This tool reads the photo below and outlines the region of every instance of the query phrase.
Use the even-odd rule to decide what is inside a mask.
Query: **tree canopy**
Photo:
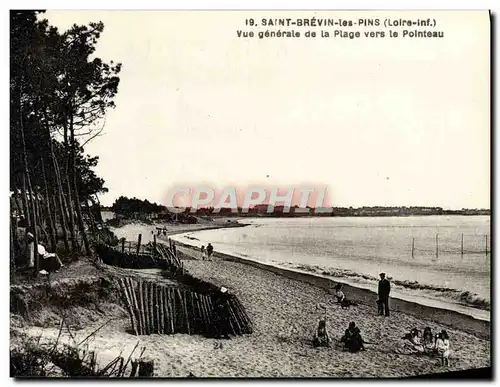
[[[15,10],[10,12],[10,139],[11,165],[10,187],[16,194],[21,193],[21,200],[15,202],[18,209],[35,233],[35,238],[46,235],[55,248],[61,236],[68,250],[79,251],[82,245],[90,251],[82,209],[98,200],[96,195],[107,191],[103,179],[97,176],[94,170],[99,158],[85,154],[84,145],[103,131],[106,112],[115,107],[114,98],[118,92],[120,63],[107,63],[95,55],[97,43],[104,29],[102,21],[85,25],[74,25],[63,33],[42,18],[44,11],[21,11]],[[30,200],[34,197],[43,198],[39,200]]]

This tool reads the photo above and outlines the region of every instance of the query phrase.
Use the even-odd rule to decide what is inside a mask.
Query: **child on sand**
[[[343,300],[344,302],[345,296],[342,290],[342,284],[337,284],[335,287],[335,296],[337,300],[337,303],[342,303]]]
[[[326,326],[326,320],[322,318],[319,322],[317,329],[317,331],[313,339],[313,346],[316,347],[329,347],[330,345],[330,340]]]
[[[360,329],[356,326],[355,322],[351,322],[346,330],[344,336],[340,339],[344,344],[344,348],[353,353],[361,350],[365,351],[364,345],[364,341],[360,333]]]
[[[449,337],[446,331],[442,329],[442,331],[439,335],[436,341],[436,348],[437,352],[441,359],[441,365],[445,366],[443,365],[449,366],[449,360],[450,348]]]
[[[409,355],[412,354],[424,353],[424,347],[421,343],[420,336],[420,331],[414,327],[409,333],[402,337],[403,341],[400,346],[400,347],[395,350],[399,353]]]
[[[435,350],[435,341],[434,336],[430,327],[425,327],[424,330],[423,336],[423,340],[422,345],[423,343],[424,351],[427,353],[433,353]]]
[[[213,252],[213,247],[210,242],[209,244],[208,242],[207,250],[206,248],[207,254],[207,260],[211,260],[211,259]]]
[[[205,247],[206,246],[202,245],[201,250],[201,259],[204,260],[205,260],[206,256],[206,252]]]

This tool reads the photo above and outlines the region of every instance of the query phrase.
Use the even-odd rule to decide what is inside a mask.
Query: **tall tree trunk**
[[[98,197],[98,194],[95,194],[95,200],[96,201],[92,200],[94,204],[97,208],[98,218],[97,217],[98,222],[102,224],[104,223],[103,221],[101,209],[101,205],[100,201]]]
[[[51,204],[51,197],[48,184],[43,158],[42,157],[41,162],[42,172],[45,189],[45,205],[47,216],[47,221],[52,252],[56,252],[57,246],[57,242],[56,235],[57,231],[52,213]]]
[[[50,158],[52,162],[52,169],[54,173],[55,187],[53,187],[54,195],[54,210],[59,207],[60,225],[63,236],[64,246],[67,252],[69,252],[68,225],[66,218],[66,211],[62,194],[62,190],[61,175],[54,150],[54,146],[52,143],[52,138],[50,134],[49,121],[46,113],[44,110],[45,122],[45,128],[47,139],[47,143],[49,147]],[[57,238],[57,222],[54,222],[56,229],[56,240]],[[55,205],[59,203],[59,206]],[[54,217],[56,212],[54,211]]]
[[[78,224],[83,241],[87,256],[90,256],[91,254],[90,246],[86,232],[82,214],[81,210],[81,206],[79,198],[78,189],[76,167],[76,143],[74,135],[73,118],[73,114],[70,118],[71,150],[71,171],[73,186],[76,212]]]
[[[23,216],[25,220],[26,224],[28,228],[31,227],[31,216],[28,204],[27,195],[27,190],[26,177],[25,170],[22,175],[22,195],[21,195],[23,207]]]
[[[66,204],[68,209],[68,218],[70,230],[70,237],[72,245],[72,250],[75,252],[79,251],[77,238],[76,234],[75,217],[75,204],[74,199],[72,193],[72,186],[70,162],[71,162],[71,140],[68,139],[68,128],[67,115],[64,118],[64,156],[65,168],[64,183],[63,183],[65,187],[67,200]]]
[[[85,208],[86,208],[88,214],[92,229],[94,229],[95,230],[97,228],[95,218],[93,213],[91,207],[90,207],[87,199],[84,199]]]
[[[31,206],[29,206],[29,209],[32,214],[32,218],[30,220],[34,237],[34,249],[35,271],[35,277],[39,272],[39,258],[37,248],[38,244],[37,225],[36,213],[34,208],[33,201],[31,181],[29,173],[28,161],[27,152],[24,129],[23,118],[23,112],[21,96],[23,92],[19,91],[19,121],[21,136],[23,150],[23,154],[24,174],[23,181],[27,181],[28,191],[30,195],[31,202]]]
[[[10,269],[11,273],[16,271],[15,270],[16,266],[15,264],[16,260],[15,259],[18,253],[16,246],[15,240],[17,239],[16,237],[17,225],[15,224],[15,220],[11,215],[10,220]]]
[[[79,248],[76,232],[75,219],[74,217],[75,213],[75,207],[74,203],[73,198],[69,175],[67,175],[65,180],[67,199],[67,206],[69,213],[69,219],[70,235],[72,246],[73,251],[78,252]]]
[[[49,137],[50,142],[51,156],[53,165],[54,175],[56,180],[56,184],[57,198],[59,206],[60,222],[62,230],[64,243],[66,251],[69,253],[70,249],[69,242],[67,224],[67,215],[64,200],[61,179],[60,172],[58,166],[58,164],[53,147],[52,142]]]
[[[34,205],[33,195],[30,174],[29,176],[29,171],[27,161],[26,166],[27,171],[26,175],[26,179],[28,187],[28,192],[30,196],[31,200],[31,204],[30,209],[32,215],[31,224],[31,228],[33,233],[34,239],[34,260],[35,276],[38,276],[40,269],[40,265],[38,251],[38,243],[39,239],[38,237],[37,218],[36,211]]]
[[[61,229],[61,233],[62,233],[62,229],[58,223],[57,219],[60,219],[60,215],[58,214],[59,208],[58,210],[57,194],[57,190],[54,186],[50,186],[51,193],[50,197],[52,213],[52,223],[54,226],[54,233],[56,244],[56,246],[59,240],[60,240],[59,233],[59,229]]]
[[[18,188],[15,188],[13,196],[12,196],[16,212],[17,212],[18,216],[24,216],[24,211],[22,207],[22,201],[20,205],[19,200],[18,196],[19,196]]]
[[[39,193],[38,192],[37,187],[33,187],[31,195],[32,195],[34,210],[36,217],[34,221],[36,225],[37,229],[39,233],[38,236],[40,240],[44,239],[40,236],[43,234],[45,238],[46,236],[46,232],[44,229],[43,217],[41,209]]]

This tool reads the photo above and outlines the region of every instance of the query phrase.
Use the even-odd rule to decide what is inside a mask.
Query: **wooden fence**
[[[229,334],[239,335],[253,332],[252,323],[243,306],[235,295],[220,292],[220,288],[212,283],[196,278],[185,270],[182,263],[176,254],[173,244],[169,245],[151,243],[146,251],[140,251],[140,238],[136,250],[128,252],[103,244],[96,244],[95,249],[104,264],[126,268],[138,269],[157,268],[163,269],[162,275],[177,282],[180,286],[169,286],[149,281],[138,280],[128,277],[118,277],[117,279],[122,299],[129,313],[133,332],[137,335],[142,335],[155,333],[162,334],[182,333],[211,335],[217,326],[223,324]]]
[[[217,315],[216,303],[222,303],[226,314],[228,333],[238,335],[252,333],[252,324],[238,298],[233,295],[223,296],[215,293],[209,294],[203,294],[171,286],[163,285],[148,281],[137,280],[129,278],[118,278],[122,298],[127,308],[131,322],[132,329],[136,335],[187,333],[188,334],[199,334],[212,335],[214,326],[223,322]]]

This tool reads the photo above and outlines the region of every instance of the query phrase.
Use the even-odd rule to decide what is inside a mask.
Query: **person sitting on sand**
[[[52,272],[57,272],[60,268],[64,266],[62,262],[56,254],[47,252],[44,246],[38,243],[37,247],[37,251],[39,259],[39,263],[40,273],[45,274]],[[34,237],[32,233],[28,231],[27,236],[27,241],[28,245],[32,248],[34,247]]]
[[[62,262],[56,254],[47,252],[44,246],[40,244],[37,245],[37,250],[39,261],[39,268],[41,274],[47,274],[50,272],[57,272],[60,268],[64,266]],[[26,240],[28,252],[32,255],[29,262],[29,267],[34,267],[35,263],[34,258],[34,235],[29,231],[26,236]]]
[[[403,354],[415,354],[424,352],[424,348],[421,343],[420,336],[420,332],[417,328],[413,328],[409,333],[405,334],[402,338],[403,340],[400,346],[396,351]]]
[[[425,327],[424,330],[422,343],[424,348],[424,352],[431,353],[435,351],[435,340],[434,336],[430,327]]]
[[[54,253],[50,253],[45,250],[44,246],[38,244],[38,253],[40,257],[40,267],[41,271],[45,270],[47,272],[58,272],[64,265],[58,256]]]
[[[337,303],[343,303],[341,302],[345,300],[345,295],[342,290],[342,284],[337,284],[335,287],[335,296],[337,300]]]
[[[313,346],[316,347],[329,347],[330,345],[330,340],[328,332],[326,326],[326,321],[323,317],[319,322],[317,329],[317,331],[313,339]]]
[[[356,326],[355,322],[351,322],[346,330],[344,336],[340,339],[344,344],[344,349],[348,350],[348,351],[353,353],[357,352],[361,350],[365,350],[364,345],[364,341],[360,333],[360,329]]]
[[[208,242],[207,250],[206,248],[207,254],[207,260],[211,260],[211,257],[213,253],[213,247],[210,242],[209,244]]]
[[[441,361],[441,365],[446,366],[444,365],[449,366],[450,345],[449,338],[448,334],[447,334],[446,330],[442,330],[438,337],[436,341],[436,348],[437,352],[440,357]]]

